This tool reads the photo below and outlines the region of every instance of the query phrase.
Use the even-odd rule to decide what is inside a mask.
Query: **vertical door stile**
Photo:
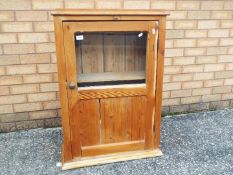
[[[74,89],[68,89],[69,107],[69,114],[71,130],[71,143],[72,153],[73,157],[81,157],[81,152],[80,135],[76,133],[79,133],[79,122],[78,118],[79,114],[78,109],[78,95],[77,88],[76,88]],[[69,87],[69,83],[74,82],[76,87],[77,87],[76,70],[76,60],[74,42],[74,32],[69,24],[65,23],[63,23],[64,36],[64,40],[65,54],[67,66],[67,84]]]

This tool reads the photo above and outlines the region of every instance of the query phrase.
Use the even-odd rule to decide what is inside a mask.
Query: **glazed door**
[[[155,92],[155,80],[157,52],[157,29],[156,22],[152,21],[105,21],[103,22],[67,22],[63,23],[64,35],[64,43],[66,60],[67,76],[67,83],[69,103],[69,117],[71,129],[71,144],[73,157],[81,157],[97,155],[136,150],[153,149],[154,141],[154,114]]]

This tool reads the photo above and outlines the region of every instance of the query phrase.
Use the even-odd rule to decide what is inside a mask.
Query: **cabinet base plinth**
[[[117,153],[105,155],[89,157],[81,158],[76,158],[69,162],[64,163],[62,166],[62,170],[66,170],[71,169],[83,167],[90,166],[105,164],[111,163],[138,159],[155,157],[163,155],[160,149],[154,149],[156,150],[151,150],[133,151],[121,153]]]

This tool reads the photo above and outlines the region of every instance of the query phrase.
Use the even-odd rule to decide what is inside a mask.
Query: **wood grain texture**
[[[82,156],[90,156],[103,155],[113,153],[122,152],[138,150],[143,150],[144,148],[144,140],[140,140],[138,141],[133,141],[125,142],[115,143],[105,144],[94,146],[92,146],[82,147]]]
[[[137,140],[144,140],[145,136],[145,123],[146,105],[146,97],[144,96],[135,96],[137,97],[132,97],[128,98],[128,103],[126,107],[127,109],[127,134],[128,140],[132,140],[130,141]]]
[[[101,99],[117,97],[122,97],[139,96],[146,95],[146,88],[136,88],[132,89],[122,88],[111,88],[107,89],[101,89],[85,90],[79,91],[79,99]]]
[[[127,137],[126,136],[126,115],[127,111],[126,107],[127,103],[127,98],[111,98],[107,99],[102,99],[100,100],[101,106],[101,133],[102,143],[110,143],[121,142],[126,141]]]
[[[124,34],[104,34],[104,71],[107,72],[124,72],[125,70],[125,38]]]
[[[99,106],[99,100],[95,99],[91,100],[80,100],[78,103],[78,116],[76,116],[78,119],[79,123],[80,137],[81,147],[86,146],[96,145],[99,144],[100,138],[100,127],[99,123],[100,119]],[[75,132],[73,133],[75,134],[79,134],[79,133]]]

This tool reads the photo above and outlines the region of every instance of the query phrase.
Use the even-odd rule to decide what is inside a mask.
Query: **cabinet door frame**
[[[154,128],[155,102],[156,73],[157,63],[157,44],[158,30],[156,25],[156,21],[100,21],[96,22],[63,22],[64,42],[64,48],[66,64],[66,71],[67,83],[74,82],[76,86],[76,89],[67,89],[69,117],[70,123],[71,142],[72,156],[75,157],[81,157],[81,147],[79,134],[72,133],[74,130],[79,133],[78,119],[75,116],[79,113],[75,107],[79,99],[79,93],[77,89],[77,70],[76,67],[77,66],[76,59],[74,35],[75,32],[98,32],[111,31],[109,32],[120,31],[122,32],[127,31],[147,31],[148,33],[147,47],[146,68],[146,88],[141,88],[146,91],[144,92],[148,99],[147,102],[147,111],[145,121],[146,130],[145,133],[145,142],[144,149],[154,149],[154,135],[155,137]],[[124,87],[119,89],[124,90]],[[151,64],[152,61],[155,64]]]

